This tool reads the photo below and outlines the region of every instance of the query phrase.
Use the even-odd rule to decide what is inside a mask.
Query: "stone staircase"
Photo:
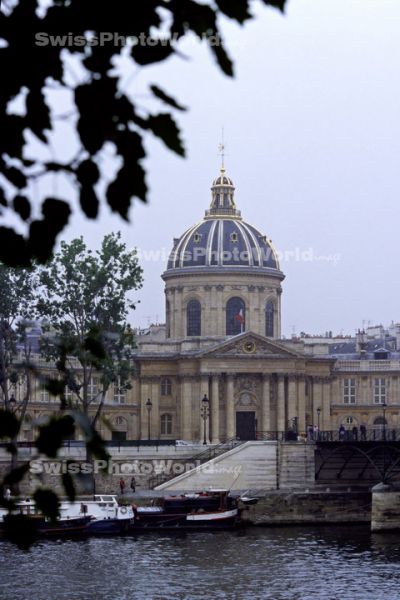
[[[278,442],[248,441],[200,465],[193,469],[159,485],[154,489],[163,490],[192,491],[211,488],[220,488],[234,490],[256,489],[273,490],[277,489],[277,470]]]
[[[303,444],[286,442],[278,445],[278,489],[302,489],[314,486],[315,482],[315,456],[313,444]]]

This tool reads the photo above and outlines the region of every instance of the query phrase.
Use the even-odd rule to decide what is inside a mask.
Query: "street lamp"
[[[209,414],[209,400],[206,394],[204,394],[204,396],[201,402],[202,402],[201,407],[201,416],[203,420],[203,426],[204,432],[203,445],[207,445],[207,421]]]
[[[383,416],[383,432],[382,430],[383,436],[383,479],[382,477],[384,485],[386,482],[386,409],[387,405],[384,401],[382,404]]]
[[[152,403],[150,399],[151,398],[149,398],[146,403],[146,407],[148,415],[148,440],[152,439],[151,438],[151,417]]]
[[[320,421],[321,409],[319,406],[317,409],[317,439],[321,438],[320,437]]]

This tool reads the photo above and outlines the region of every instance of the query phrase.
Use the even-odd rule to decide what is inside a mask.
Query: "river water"
[[[200,599],[343,600],[349,599],[372,600],[400,600],[400,534],[371,534],[366,526],[338,527],[254,528],[239,532],[191,533],[165,534],[149,533],[123,538],[95,538],[79,541],[40,541],[27,553],[6,542],[0,542],[0,600],[129,600]]]

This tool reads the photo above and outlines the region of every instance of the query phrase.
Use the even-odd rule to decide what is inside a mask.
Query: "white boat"
[[[129,527],[133,522],[134,516],[133,510],[131,506],[119,506],[116,496],[110,495],[95,495],[93,500],[87,500],[76,502],[71,502],[65,501],[61,503],[60,508],[61,519],[71,518],[81,516],[87,516],[92,517],[88,526],[88,533],[97,533],[101,534],[110,533],[122,533],[127,531]]]

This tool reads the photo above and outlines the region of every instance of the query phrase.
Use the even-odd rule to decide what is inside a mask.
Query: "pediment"
[[[281,343],[251,332],[246,332],[233,337],[211,348],[207,348],[200,355],[209,357],[214,356],[225,356],[244,357],[283,358],[301,358],[303,355],[287,348]]]

